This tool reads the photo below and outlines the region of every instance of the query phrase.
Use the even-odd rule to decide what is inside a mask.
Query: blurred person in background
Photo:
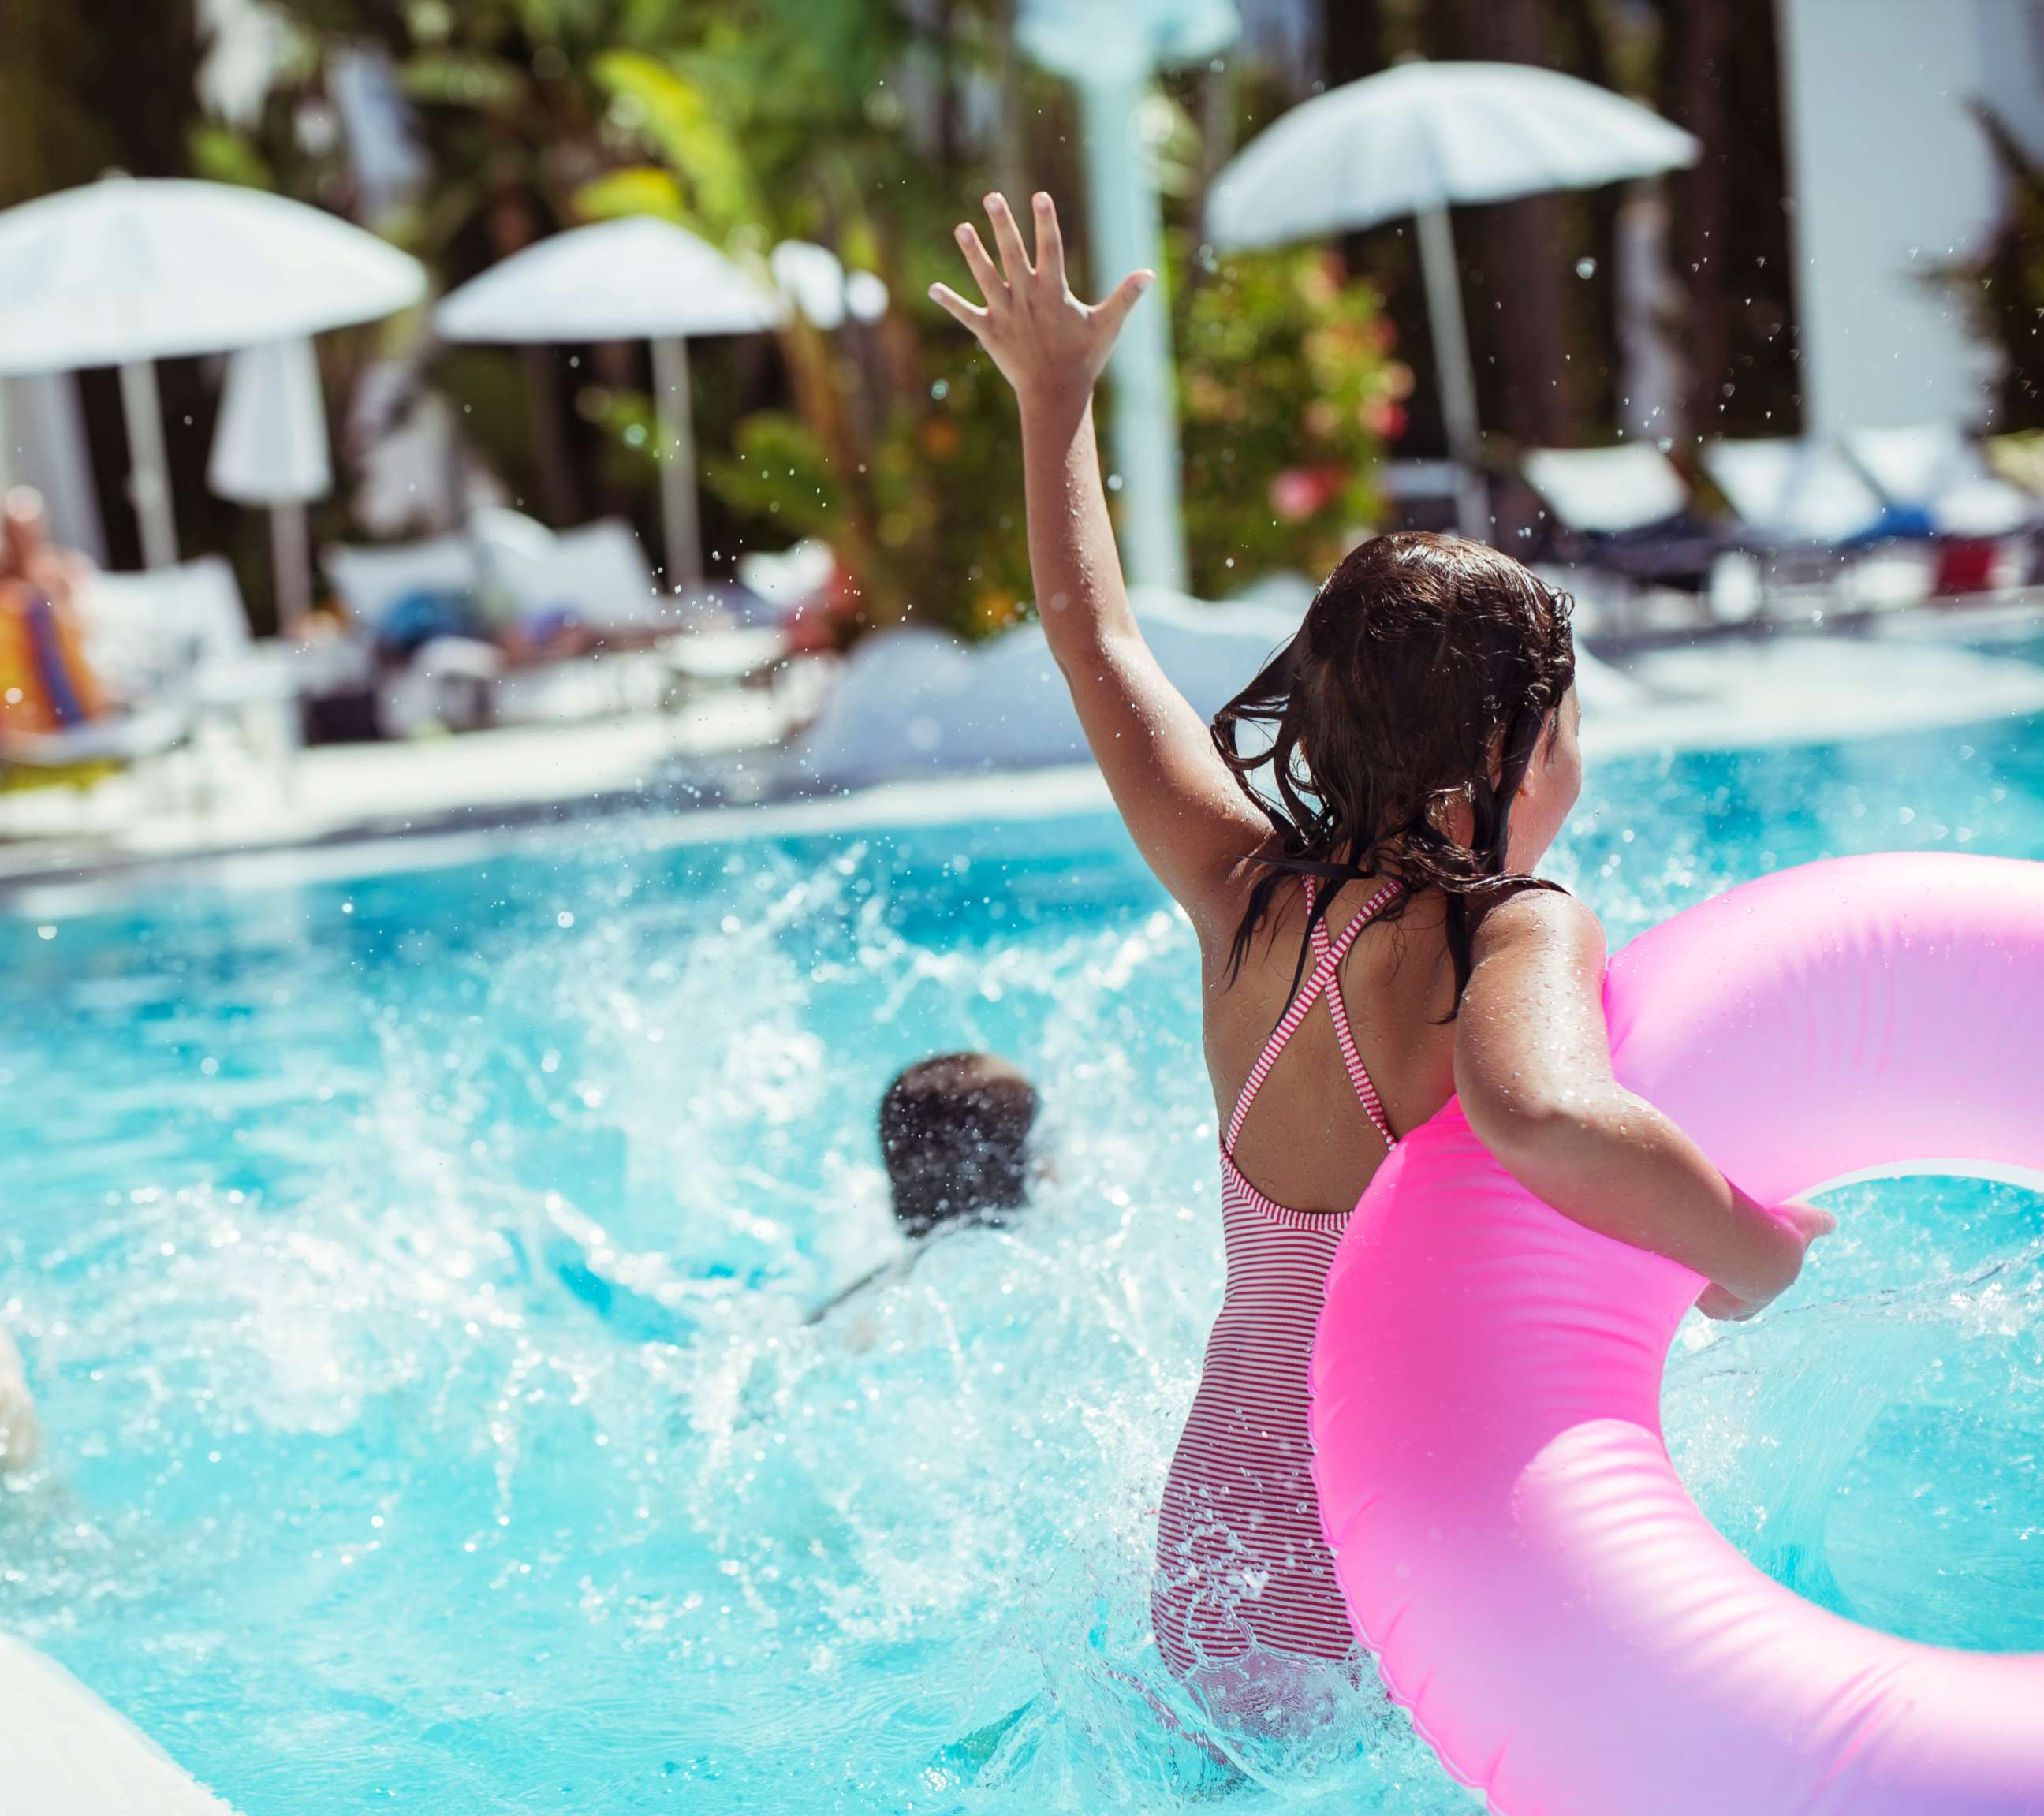
[[[1006,1059],[982,1051],[936,1056],[908,1067],[887,1087],[878,1110],[878,1132],[896,1225],[909,1244],[906,1253],[865,1274],[810,1315],[812,1324],[874,1287],[905,1275],[933,1240],[967,1227],[998,1227],[1026,1203],[1037,1166],[1032,1142],[1039,1107],[1039,1093],[1025,1073]]]
[[[58,546],[50,537],[44,502],[40,493],[29,486],[17,486],[6,492],[0,516],[0,574],[25,582],[49,595],[60,610],[75,614],[92,578],[92,563],[81,553]]]
[[[108,708],[105,694],[85,656],[79,605],[91,576],[90,564],[75,552],[56,547],[48,537],[43,501],[33,489],[22,486],[8,492],[0,511],[0,731],[51,733],[102,717]]]

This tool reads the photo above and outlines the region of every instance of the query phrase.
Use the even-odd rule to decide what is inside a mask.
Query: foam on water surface
[[[190,885],[75,914],[0,921],[0,1314],[25,1349],[51,1432],[51,1462],[0,1502],[0,1622],[36,1640],[251,1816],[416,1806],[439,1811],[1170,1810],[1206,1802],[1412,1813],[1468,1804],[1367,1691],[1310,1741],[1174,1738],[1152,1702],[1198,1726],[1147,1644],[1152,1511],[1220,1288],[1212,1108],[1201,1069],[1192,935],[1101,816],[674,843],[636,826],[448,868],[225,890]],[[1754,1328],[1685,1330],[1666,1392],[1670,1442],[1707,1511],[1762,1567],[1851,1616],[1958,1645],[2042,1645],[2043,1220],[2015,1188],[1934,1181],[1846,1188],[1846,1223],[1791,1299]],[[2027,722],[1825,748],[1615,761],[1600,770],[1557,865],[1623,938],[1738,879],[1827,853],[1909,847],[2044,854],[2044,725]],[[1026,1220],[939,1242],[910,1273],[812,1329],[805,1311],[893,1252],[871,1124],[881,1087],[908,1060],[966,1045],[1008,1052],[1043,1082],[1054,1171]]]

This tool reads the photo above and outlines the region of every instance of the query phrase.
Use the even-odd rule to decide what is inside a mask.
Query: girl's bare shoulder
[[[1543,955],[1603,958],[1606,948],[1604,931],[1596,912],[1577,897],[1559,888],[1520,887],[1485,913],[1473,940],[1472,958],[1480,965],[1488,957]]]

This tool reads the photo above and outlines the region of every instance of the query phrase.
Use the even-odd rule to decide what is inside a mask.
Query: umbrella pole
[[[1419,246],[1438,382],[1450,458],[1458,467],[1457,520],[1459,532],[1467,539],[1485,541],[1490,534],[1488,505],[1480,466],[1481,441],[1472,361],[1459,290],[1459,276],[1448,212],[1444,206],[1421,210],[1417,216]]]
[[[705,577],[695,488],[695,457],[692,432],[688,355],[685,339],[664,336],[651,343],[667,584],[670,592],[698,587]]]
[[[273,505],[269,512],[273,568],[279,630],[282,635],[294,641],[303,639],[311,608],[310,555],[306,505],[293,501]]]
[[[137,519],[144,567],[157,568],[176,564],[179,552],[170,487],[167,455],[163,434],[161,407],[153,363],[147,359],[123,363],[117,370],[131,463],[130,494]]]

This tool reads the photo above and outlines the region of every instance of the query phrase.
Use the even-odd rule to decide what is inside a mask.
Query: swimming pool
[[[0,1611],[252,1816],[413,1807],[448,1813],[1174,1810],[1212,1791],[1212,1772],[1163,1739],[1143,1700],[1151,1514],[1220,1285],[1212,1111],[1201,1081],[1193,943],[1108,818],[1076,814],[677,843],[664,825],[617,821],[444,868],[241,889],[194,881],[115,905],[0,920],[0,1314],[25,1349],[54,1442],[52,1467],[0,1499]],[[1807,1280],[1757,1327],[1685,1330],[1666,1393],[1671,1443],[1711,1517],[1764,1567],[1831,1607],[1918,1637],[1980,1647],[2043,1645],[2044,1238],[2036,1200],[2012,1189],[1946,1183],[1858,1189]],[[1616,761],[1598,770],[1556,866],[1604,912],[1616,942],[1739,878],[1835,851],[1955,847],[2044,858],[2044,721],[2022,721],[1840,747]],[[965,1044],[1003,1050],[1043,1081],[1057,1169],[1025,1223],[939,1243],[901,1285],[812,1330],[804,1311],[889,1251],[871,1123],[881,1086],[908,1059]],[[1421,1812],[1468,1803],[1368,1698],[1323,1742],[1247,1759],[1243,1804]]]

